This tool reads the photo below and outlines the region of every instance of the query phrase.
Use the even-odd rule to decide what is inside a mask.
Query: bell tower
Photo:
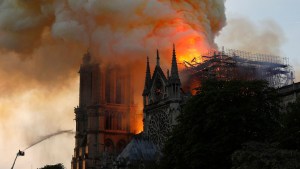
[[[137,109],[133,99],[133,92],[132,75],[129,66],[123,65],[119,65],[112,63],[100,64],[94,61],[89,51],[84,56],[79,71],[80,78],[79,105],[74,109],[76,124],[76,130],[74,154],[71,163],[72,169],[81,169],[110,167],[113,158],[120,153],[135,133],[133,124]]]

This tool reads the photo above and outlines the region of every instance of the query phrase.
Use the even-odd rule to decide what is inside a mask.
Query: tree
[[[242,149],[240,150],[235,151],[232,156],[232,160],[233,166],[231,169],[295,169],[300,167],[300,155],[299,151],[293,150],[289,150],[279,149],[276,144],[265,144],[254,142],[249,142],[245,144],[244,144]]]
[[[47,165],[39,169],[64,169],[66,168],[62,165],[64,164],[58,163],[60,164],[52,165]]]
[[[161,168],[181,168],[226,169],[231,168],[231,154],[235,151],[241,148],[242,143],[253,141],[265,142],[271,139],[273,134],[280,127],[279,122],[279,101],[275,89],[268,87],[268,83],[264,81],[223,81],[211,80],[203,83],[202,87],[198,89],[198,94],[194,96],[187,102],[178,118],[178,123],[175,127],[166,143],[163,151],[164,155],[160,164]]]
[[[295,103],[291,103],[287,106],[286,111],[287,112],[283,114],[283,123],[282,121],[283,127],[280,133],[280,140],[279,140],[281,148],[292,149],[300,150],[300,98],[298,98]]]

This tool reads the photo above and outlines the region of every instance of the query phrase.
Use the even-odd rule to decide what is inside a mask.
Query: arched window
[[[117,144],[117,153],[121,153],[125,147],[126,146],[126,142],[123,140],[119,140]]]
[[[112,89],[111,88],[112,83],[111,80],[112,82],[112,77],[111,75],[112,71],[110,67],[108,66],[106,70],[105,79],[105,99],[107,103],[111,103],[111,93],[110,93]]]
[[[117,72],[118,72],[116,80],[116,104],[121,104],[122,102],[122,85],[124,85],[122,82],[122,78],[119,73],[120,71],[120,69],[118,69]]]
[[[112,114],[111,112],[106,112],[105,115],[105,129],[107,130],[111,130],[112,128],[112,117],[113,119]]]
[[[105,145],[104,143],[105,148],[104,146],[105,152],[111,153],[114,153],[114,144],[112,140],[110,139],[105,139]]]

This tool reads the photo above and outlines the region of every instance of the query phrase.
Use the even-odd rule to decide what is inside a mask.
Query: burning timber
[[[197,62],[195,57],[192,61],[184,61],[185,69],[181,73],[181,77],[186,78],[184,80],[186,85],[182,87],[187,91],[191,91],[193,94],[193,89],[200,86],[202,80],[210,79],[233,80],[264,80],[268,81],[270,86],[277,88],[288,85],[293,83],[294,77],[293,69],[288,63],[288,59],[277,56],[258,54],[242,51],[230,49],[226,50],[223,49],[222,51],[211,50],[201,57],[203,62]]]

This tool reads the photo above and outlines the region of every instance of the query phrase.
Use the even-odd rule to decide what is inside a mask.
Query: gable
[[[155,70],[153,74],[153,79],[152,77],[149,93],[149,97],[150,103],[153,103],[163,99],[166,98],[167,94],[167,91],[166,86],[168,82],[167,78],[166,77],[163,72],[159,66],[156,66]]]
[[[161,68],[156,66],[155,70],[153,74],[151,83],[150,88],[151,90],[153,86],[154,86],[155,82],[158,78],[162,80],[165,85],[167,84],[167,79],[163,72]]]

